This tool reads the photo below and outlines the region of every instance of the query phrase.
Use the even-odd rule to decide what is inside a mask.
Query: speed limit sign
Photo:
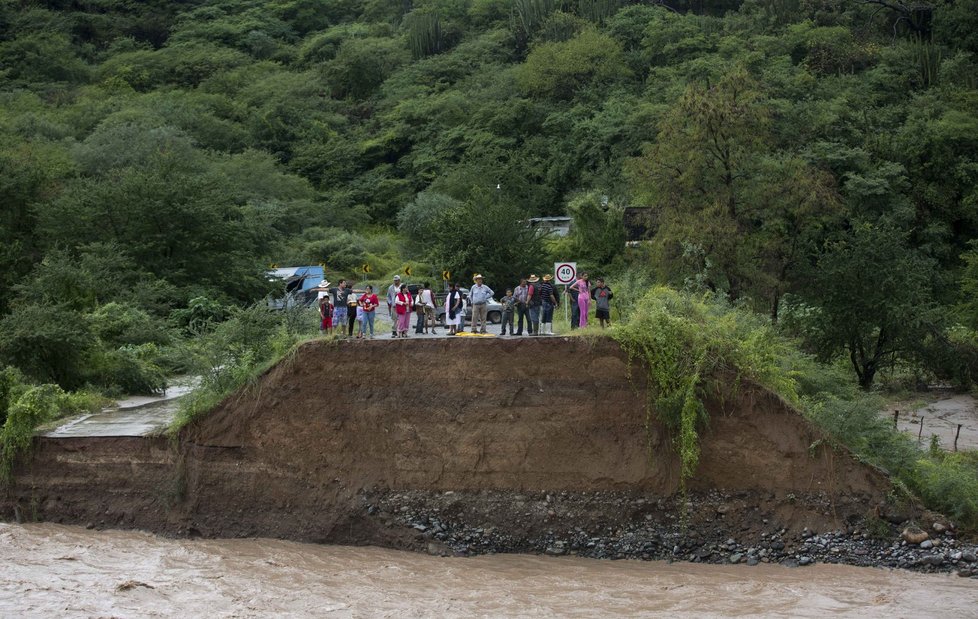
[[[576,280],[577,274],[576,262],[558,262],[554,264],[555,280],[557,284],[566,285],[571,284]]]

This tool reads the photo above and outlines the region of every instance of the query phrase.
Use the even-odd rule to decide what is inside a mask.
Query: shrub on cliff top
[[[0,485],[9,482],[16,457],[29,453],[35,431],[43,424],[68,414],[98,410],[108,402],[100,393],[87,390],[70,393],[53,384],[31,385],[20,382],[22,376],[8,368],[0,373],[0,406],[4,407],[5,417],[0,428]]]
[[[180,410],[170,428],[171,435],[175,435],[186,424],[209,412],[227,396],[257,378],[260,374],[283,358],[299,341],[316,333],[318,325],[318,312],[313,308],[296,307],[282,311],[272,311],[262,303],[248,308],[233,310],[230,318],[199,339],[194,348],[195,370],[201,377],[201,385],[182,402]]]
[[[9,407],[8,414],[0,433],[0,480],[9,480],[14,462],[18,454],[24,453],[30,449],[34,432],[37,426],[55,417],[59,410],[58,401],[65,393],[55,385],[47,384],[31,388]]]
[[[681,462],[681,484],[694,474],[699,459],[698,428],[708,421],[703,399],[709,397],[724,397],[731,382],[735,385],[744,378],[766,385],[791,401],[798,401],[796,384],[791,374],[782,367],[786,345],[764,319],[748,311],[738,309],[711,295],[697,296],[658,286],[648,292],[637,305],[628,322],[614,329],[612,334],[632,360],[643,360],[648,374],[647,424],[654,412],[674,435]]]

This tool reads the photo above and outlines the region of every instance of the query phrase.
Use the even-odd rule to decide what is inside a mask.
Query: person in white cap
[[[392,284],[387,290],[386,298],[389,316],[392,321],[392,337],[397,337],[397,322],[394,311],[396,303],[396,296],[400,293],[401,281],[400,275],[394,275]]]
[[[477,274],[473,277],[475,284],[469,291],[469,299],[472,305],[472,332],[486,333],[488,302],[492,300],[494,294],[493,290],[483,283],[483,275]]]

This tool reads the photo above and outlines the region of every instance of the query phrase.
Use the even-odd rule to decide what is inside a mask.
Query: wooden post
[[[918,434],[918,445],[919,445],[922,439],[922,433],[924,425],[924,418],[922,415],[920,418],[920,426]]]
[[[955,436],[954,441],[954,446],[953,448],[956,453],[958,450],[958,440],[962,426],[962,424],[958,424],[957,427]]]
[[[893,415],[894,421],[894,427],[895,431],[898,427],[898,424],[899,410],[894,410],[894,417]]]

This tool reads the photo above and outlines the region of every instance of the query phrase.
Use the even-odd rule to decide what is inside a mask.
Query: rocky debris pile
[[[959,541],[952,524],[940,521],[916,543],[909,542],[892,523],[879,519],[871,521],[850,516],[844,529],[819,532],[802,527],[799,532],[776,516],[778,505],[789,504],[796,509],[826,510],[824,495],[775,497],[713,492],[688,497],[686,504],[679,498],[652,498],[624,493],[534,493],[496,492],[460,493],[448,491],[388,493],[362,496],[366,513],[388,527],[405,527],[417,532],[417,547],[433,554],[462,556],[504,552],[534,553],[611,559],[684,560],[693,562],[746,564],[773,563],[794,567],[828,563],[899,568],[930,572],[956,572],[961,576],[978,578],[977,546]]]

